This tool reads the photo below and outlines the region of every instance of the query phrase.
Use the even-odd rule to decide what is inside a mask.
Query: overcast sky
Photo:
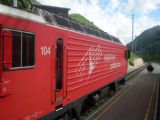
[[[134,14],[135,23],[134,26],[134,35],[137,36],[142,32],[147,29],[157,25],[160,25],[160,0],[37,0],[43,4],[56,6],[70,8],[70,13],[78,13],[84,16],[91,21],[100,28],[105,31],[117,37],[126,44],[127,43],[131,41],[132,37],[131,38],[132,28],[132,14]]]

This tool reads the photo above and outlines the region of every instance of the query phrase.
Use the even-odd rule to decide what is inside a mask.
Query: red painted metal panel
[[[0,119],[7,120],[28,119],[37,119],[42,116],[54,110],[54,104],[51,104],[51,58],[50,53],[43,55],[41,49],[42,47],[49,48],[53,46],[54,46],[54,40],[55,30],[50,27],[40,24],[29,21],[11,16],[0,14],[0,24],[3,24],[4,27],[10,29],[24,31],[31,32],[36,34],[36,66],[32,68],[22,69],[17,69],[8,71],[4,71],[2,72],[2,76],[3,80],[7,81],[11,80],[13,87],[13,93],[6,97],[0,97]],[[51,33],[52,30],[52,35]],[[5,114],[8,113],[10,114]]]
[[[88,46],[80,45],[80,41],[78,38],[76,41],[75,39],[75,43],[73,46],[73,42],[69,42],[69,52],[68,57],[69,55],[68,62],[68,68],[69,70],[72,69],[72,73],[70,70],[69,73],[69,79],[71,75],[71,77],[75,77],[74,76],[76,77],[76,74],[81,74],[77,77],[84,75],[85,79],[88,79],[85,77],[90,76],[93,71],[94,68],[94,72],[95,71],[97,67],[99,71],[100,67],[102,72],[103,69],[102,68],[108,69],[110,64],[113,63],[115,63],[117,59],[119,61],[118,57],[119,58],[120,56],[122,60],[124,59],[122,53],[123,55],[123,49],[122,51],[118,51],[121,49],[117,49],[115,44],[115,49],[114,46],[109,48],[110,47],[106,45],[106,46],[98,41],[97,40],[97,44],[89,44],[88,42]],[[83,78],[78,78],[81,79]],[[77,45],[76,43],[77,41]],[[121,64],[123,64],[122,62]],[[76,70],[77,69],[79,70]]]
[[[2,78],[2,25],[0,23],[0,82]]]
[[[10,31],[3,31],[3,40],[4,38],[3,43],[3,45],[4,49],[3,47],[4,51],[3,62],[4,68],[8,69],[12,67],[12,32]]]
[[[0,97],[8,96],[8,95],[12,93],[12,84],[10,80],[6,81],[1,81],[0,84]]]
[[[0,37],[0,97],[3,97],[8,95],[12,93],[12,87],[11,82],[10,80],[6,81],[7,80],[2,79],[2,63],[3,65],[2,60],[2,34],[3,36],[2,29],[2,25],[0,25],[0,34],[1,32]],[[4,56],[4,60],[6,61],[5,64],[6,66],[4,67],[9,68],[11,67],[11,58],[13,58],[9,56],[13,56],[11,54],[12,50],[11,52],[12,46],[12,42],[10,42],[10,40],[12,41],[12,39],[9,38],[13,35],[12,34],[11,32],[6,32],[5,35],[7,38],[5,42],[7,42],[7,44],[3,43],[6,45],[4,45],[4,49],[6,49],[4,55],[10,55],[8,56]]]
[[[71,36],[72,35],[68,36],[68,56],[67,75],[67,79],[68,85],[67,83],[68,93],[68,97],[73,99],[74,100],[78,98],[78,96],[83,96],[90,93],[95,90],[107,85],[108,84],[121,77],[126,74],[127,69],[126,64],[127,66],[127,61],[125,57],[125,52],[126,48],[122,45],[115,43],[104,41],[89,37]]]
[[[63,38],[64,42],[63,77],[63,96],[63,100],[62,105],[64,106],[76,100],[81,97],[98,89],[112,82],[126,73],[127,69],[127,61],[124,56],[124,52],[127,48],[125,46],[93,37],[87,35],[83,35],[79,33],[73,32],[42,24],[10,16],[0,14],[0,24],[3,24],[6,28],[10,28],[18,30],[27,31],[35,33],[36,43],[36,66],[32,68],[7,71],[3,71],[2,76],[5,81],[11,80],[14,88],[13,93],[15,93],[0,99],[0,118],[7,120],[13,119],[11,120],[24,119],[28,118],[31,119],[37,119],[46,114],[55,110],[56,105],[54,101],[56,96],[55,93],[55,54],[56,48],[55,50],[56,41],[58,37]],[[53,48],[51,54],[49,53],[44,55],[41,48]],[[4,21],[9,20],[6,22]]]

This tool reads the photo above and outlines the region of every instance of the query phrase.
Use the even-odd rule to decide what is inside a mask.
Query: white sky
[[[159,12],[160,14],[160,0],[37,0],[43,4],[48,5],[63,7],[70,8],[70,13],[78,13],[82,15],[91,21],[101,29],[119,38],[125,44],[131,41],[132,26],[132,22],[131,18],[133,13],[135,17],[134,30],[134,35],[137,36],[146,29],[150,28],[157,25],[160,25],[160,16]]]

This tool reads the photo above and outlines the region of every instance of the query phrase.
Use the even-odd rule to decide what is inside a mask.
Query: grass
[[[132,52],[130,54],[130,58],[128,60],[129,65],[134,66],[134,60],[138,58],[139,58],[141,57],[136,54]]]
[[[147,62],[160,62],[160,54],[156,54],[152,55],[143,55],[143,59]]]
[[[94,23],[88,20],[84,17],[79,14],[70,14],[69,16],[72,20],[87,26],[91,27],[95,29],[100,29],[95,25],[94,24]]]

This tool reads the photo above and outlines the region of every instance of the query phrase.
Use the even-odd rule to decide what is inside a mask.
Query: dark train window
[[[22,43],[21,38],[21,33],[19,32],[12,32],[12,36],[13,34],[12,39],[12,67],[17,67],[21,66],[21,50],[22,52],[21,47],[21,41]]]
[[[34,48],[35,50],[34,45],[34,36],[31,34],[23,33],[22,36],[23,36],[22,41],[22,66],[34,66],[34,53],[35,55],[34,51],[35,53]]]
[[[12,46],[10,53],[10,54],[5,55],[6,53],[5,54],[6,49],[4,47],[3,50],[3,55],[6,59],[11,58],[11,68],[18,68],[33,67],[35,64],[35,38],[33,34],[24,32],[14,31],[10,31],[12,34],[12,39],[9,40],[12,41],[7,43],[5,36],[3,36],[4,38],[3,37],[4,43],[3,41],[4,45],[2,46],[7,46],[8,43],[12,43],[11,48]],[[8,29],[7,31],[9,31]],[[4,62],[5,64],[5,61]]]
[[[63,76],[62,78],[63,74],[63,40],[59,38],[57,41],[56,46],[57,46],[56,55],[56,90],[58,91],[62,89],[62,82]]]

